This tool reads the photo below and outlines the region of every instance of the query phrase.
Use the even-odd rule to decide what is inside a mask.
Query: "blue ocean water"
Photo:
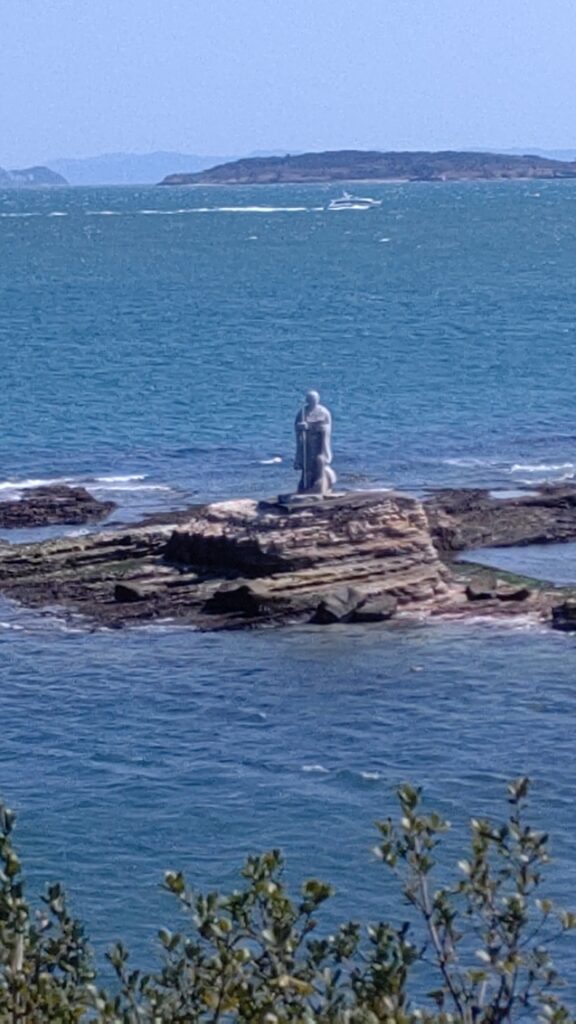
[[[524,575],[562,587],[569,586],[576,586],[576,543],[563,543],[561,544],[532,544],[525,547],[518,547],[471,550],[461,557],[461,561],[470,561]]]
[[[335,468],[346,486],[398,486],[418,493],[431,486],[476,485],[503,489],[574,476],[576,188],[569,182],[370,186],[383,203],[376,211],[326,211],[335,190],[322,187],[171,189],[65,189],[0,193],[0,345],[3,385],[0,395],[0,495],[19,494],[38,480],[77,480],[119,501],[115,521],[205,498],[272,494],[292,488],[292,422],[304,389],[315,385],[334,412]],[[410,778],[464,831],[466,813],[496,810],[507,779],[526,771],[535,778],[534,817],[553,835],[552,893],[565,903],[575,902],[576,840],[571,822],[576,776],[573,759],[576,642],[521,621],[511,625],[397,622],[384,628],[306,629],[212,636],[166,626],[110,634],[71,628],[54,613],[33,614],[4,602],[0,608],[1,714],[0,792],[19,812],[19,832],[33,886],[48,878],[62,879],[99,950],[119,934],[145,959],[150,953],[155,926],[172,911],[158,887],[165,867],[184,867],[198,886],[232,885],[245,853],[281,844],[293,879],[315,873],[337,884],[334,918],[404,914],[393,887],[371,858],[374,820],[392,812],[394,785]]]
[[[96,475],[102,488],[119,485],[104,478],[132,476],[131,506],[173,500],[174,495],[135,488],[168,487],[184,497],[284,491],[293,484],[291,423],[305,388],[315,385],[334,412],[337,467],[345,483],[416,488],[454,483],[501,486],[573,475],[576,295],[573,286],[573,257],[576,240],[576,187],[567,182],[373,186],[371,191],[384,201],[378,210],[329,212],[324,208],[335,189],[285,186],[226,189],[74,189],[0,194],[0,274],[3,392],[0,402],[0,481]]]

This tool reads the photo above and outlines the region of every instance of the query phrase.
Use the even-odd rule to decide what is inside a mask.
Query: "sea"
[[[11,190],[0,193],[0,499],[17,498],[42,482],[80,483],[117,503],[112,525],[205,500],[270,496],[295,488],[293,422],[307,388],[316,388],[333,413],[335,468],[343,488],[397,488],[420,496],[437,487],[481,487],[508,494],[543,482],[575,479],[576,293],[576,184],[535,182],[358,185],[383,203],[374,210],[327,210],[335,186],[292,186]],[[235,888],[246,855],[279,846],[284,852],[291,886],[312,875],[334,883],[336,894],[324,913],[327,928],[342,920],[403,920],[409,914],[396,884],[374,857],[375,822],[396,813],[395,788],[406,780],[422,787],[425,800],[454,823],[441,871],[462,857],[470,815],[506,815],[506,782],[525,773],[533,779],[531,817],[551,835],[552,855],[544,891],[562,904],[576,908],[576,836],[572,818],[576,789],[576,641],[525,618],[503,621],[399,620],[384,626],[305,627],[211,635],[167,623],[120,631],[87,628],[52,608],[34,612],[0,600],[0,795],[18,814],[17,836],[33,895],[48,881],[61,880],[101,959],[108,943],[122,937],[139,964],[154,963],[159,925],[172,924],[177,913],[161,886],[165,869],[183,869],[195,889]],[[576,545],[505,553],[507,567],[563,583],[576,583]],[[1,536],[15,544],[31,539],[31,530]]]

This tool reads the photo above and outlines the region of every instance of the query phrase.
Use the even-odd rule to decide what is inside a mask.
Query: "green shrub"
[[[548,860],[548,837],[530,828],[523,819],[529,781],[521,779],[509,786],[509,816],[503,825],[472,819],[470,854],[458,864],[458,877],[451,885],[435,887],[435,850],[449,826],[439,815],[422,813],[419,790],[406,785],[399,789],[400,821],[380,822],[377,855],[397,876],[405,898],[415,911],[416,925],[396,927],[383,923],[364,928],[350,922],[324,938],[316,933],[322,906],[332,893],[329,885],[313,880],[305,882],[297,899],[290,898],[283,880],[283,860],[278,850],[248,859],[242,872],[243,886],[229,895],[191,893],[182,874],[167,872],[164,886],[179,902],[188,924],[180,933],[160,930],[161,963],[149,973],[131,969],[127,950],[119,943],[108,954],[118,982],[110,990],[97,984],[93,958],[80,925],[69,914],[61,887],[50,885],[40,910],[33,914],[25,895],[20,862],[12,845],[13,814],[0,807],[0,1023],[15,1024],[94,1022],[101,1024],[225,1024],[288,1024],[417,1024],[491,1024],[539,1017],[554,1024],[573,1020],[558,998],[559,982],[548,951],[551,942],[576,925],[576,916],[538,898],[542,868]],[[428,976],[434,974],[437,982],[425,998],[415,997],[413,966],[426,959]]]

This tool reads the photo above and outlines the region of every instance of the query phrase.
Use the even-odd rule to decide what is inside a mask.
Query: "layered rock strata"
[[[557,486],[519,497],[496,498],[483,491],[441,491],[425,502],[393,492],[350,493],[325,499],[291,499],[257,503],[251,500],[230,501],[162,514],[136,526],[104,530],[85,536],[24,545],[0,544],[0,591],[9,597],[36,607],[56,606],[98,624],[117,626],[149,620],[170,619],[192,624],[203,629],[240,628],[295,622],[383,622],[396,613],[510,615],[529,612],[562,629],[576,629],[575,594],[569,590],[538,585],[474,566],[454,564],[452,555],[465,548],[576,539],[576,487]],[[29,513],[42,498],[44,510],[52,508],[57,522],[77,522],[80,507],[91,508],[77,492],[64,488],[52,490],[52,505],[47,494],[30,496]],[[102,515],[108,510],[97,502],[90,515]],[[5,524],[12,516],[8,503],[4,506]]]
[[[192,510],[186,522],[141,526],[125,531],[110,531],[90,536],[0,549],[0,589],[6,594],[31,605],[62,605],[101,623],[116,624],[150,618],[174,617],[209,629],[291,621],[373,621],[389,618],[396,608],[424,609],[451,597],[450,574],[434,550],[423,505],[415,499],[391,493],[349,494],[320,501],[261,504],[248,500],[215,504]]]

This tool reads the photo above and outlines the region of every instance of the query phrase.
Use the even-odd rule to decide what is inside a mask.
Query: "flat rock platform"
[[[115,627],[165,619],[190,624],[202,629],[247,628],[305,622],[325,625],[342,622],[382,622],[397,614],[504,615],[529,613],[557,624],[573,619],[552,610],[571,598],[562,591],[502,578],[500,573],[453,565],[452,553],[463,548],[543,540],[576,540],[576,488],[560,488],[514,499],[500,499],[479,491],[438,492],[426,501],[392,491],[350,492],[321,499],[287,496],[261,501],[246,499],[220,502],[151,517],[136,526],[105,528],[85,536],[22,545],[0,544],[0,593],[33,607],[53,607],[97,625]]]

